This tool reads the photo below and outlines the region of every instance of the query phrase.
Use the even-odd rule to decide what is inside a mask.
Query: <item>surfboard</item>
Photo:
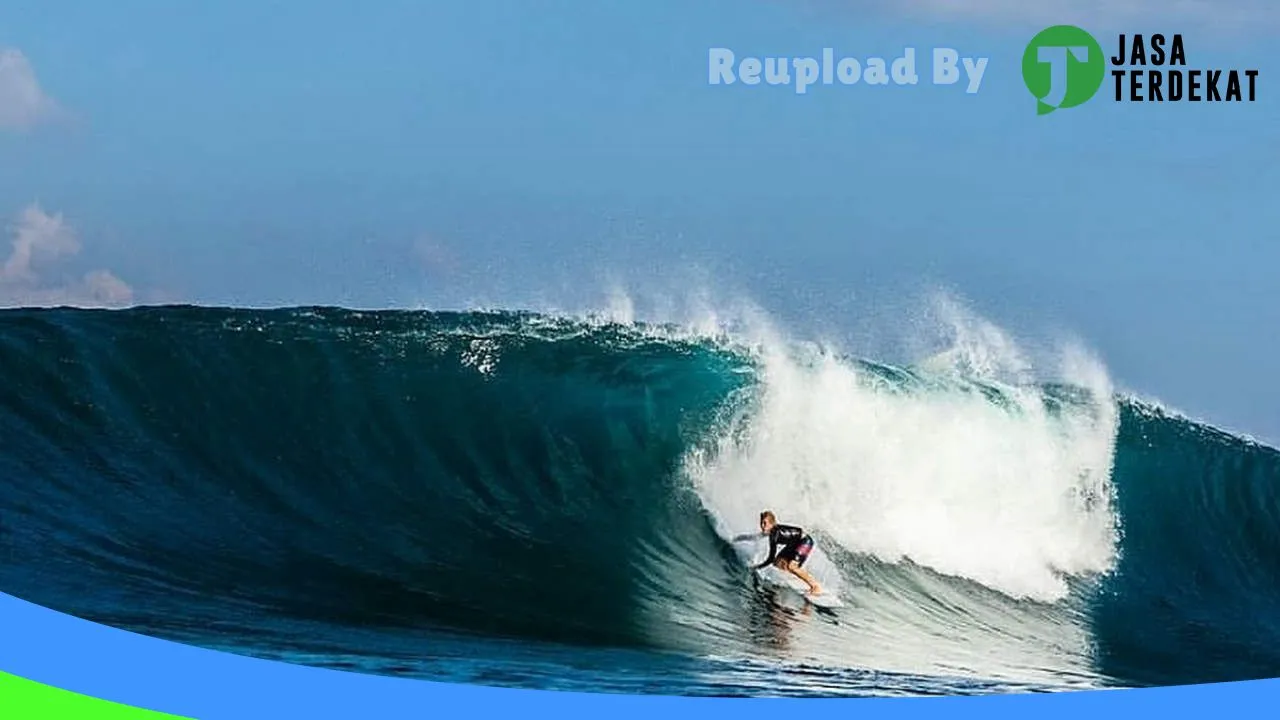
[[[823,608],[838,608],[844,605],[838,596],[824,589],[822,593],[816,595],[809,593],[807,584],[789,573],[785,574],[773,568],[766,568],[756,571],[759,577],[770,584],[787,588],[797,593],[807,602],[815,606]]]
[[[826,609],[839,608],[844,606],[843,602],[836,595],[823,591],[825,592],[815,595],[808,592],[801,592],[802,597],[809,603],[818,607]]]

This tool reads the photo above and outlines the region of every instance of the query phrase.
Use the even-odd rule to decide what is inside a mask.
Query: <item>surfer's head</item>
[[[772,511],[765,510],[760,515],[760,525],[761,531],[766,533],[770,532],[777,522],[776,517]]]

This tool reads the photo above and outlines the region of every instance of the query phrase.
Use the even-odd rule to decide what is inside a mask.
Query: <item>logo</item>
[[[1059,25],[1042,30],[1029,43],[1023,56],[1022,71],[1025,84],[1037,101],[1037,113],[1042,115],[1061,109],[1076,107],[1088,101],[1096,95],[1105,77],[1107,62],[1100,44],[1087,32],[1075,26]]]
[[[1076,107],[1090,100],[1098,93],[1110,64],[1116,102],[1145,102],[1168,103],[1190,102],[1227,103],[1255,102],[1259,70],[1221,69],[1188,67],[1186,47],[1182,34],[1118,35],[1115,54],[1108,59],[1095,38],[1076,26],[1060,25],[1044,29],[1032,39],[1023,55],[1022,71],[1025,84],[1037,101],[1037,113],[1042,115],[1061,109]]]

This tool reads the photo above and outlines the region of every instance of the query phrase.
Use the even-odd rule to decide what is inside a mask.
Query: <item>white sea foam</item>
[[[1106,572],[1114,562],[1118,542],[1110,476],[1117,417],[1105,368],[1076,345],[1057,352],[1057,367],[1041,376],[1017,343],[1000,329],[947,300],[935,317],[946,318],[950,347],[932,355],[919,387],[877,382],[873,373],[824,347],[797,348],[767,331],[756,333],[761,385],[740,433],[730,433],[714,452],[691,458],[687,468],[703,500],[728,535],[751,530],[761,509],[773,509],[783,522],[803,525],[827,535],[847,550],[891,562],[909,560],[944,574],[965,577],[1011,596],[1053,602],[1068,593],[1067,576]],[[1068,405],[1063,412],[1052,413],[1037,381],[1048,377],[1086,389],[1097,402]],[[1003,400],[995,403],[980,388],[995,389]]]

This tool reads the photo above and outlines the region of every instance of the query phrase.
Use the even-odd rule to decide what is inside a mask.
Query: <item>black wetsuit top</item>
[[[772,564],[778,556],[778,550],[780,545],[784,553],[794,554],[797,549],[804,543],[812,541],[802,528],[786,525],[776,524],[769,533],[770,547],[768,558],[756,567],[762,568]]]

